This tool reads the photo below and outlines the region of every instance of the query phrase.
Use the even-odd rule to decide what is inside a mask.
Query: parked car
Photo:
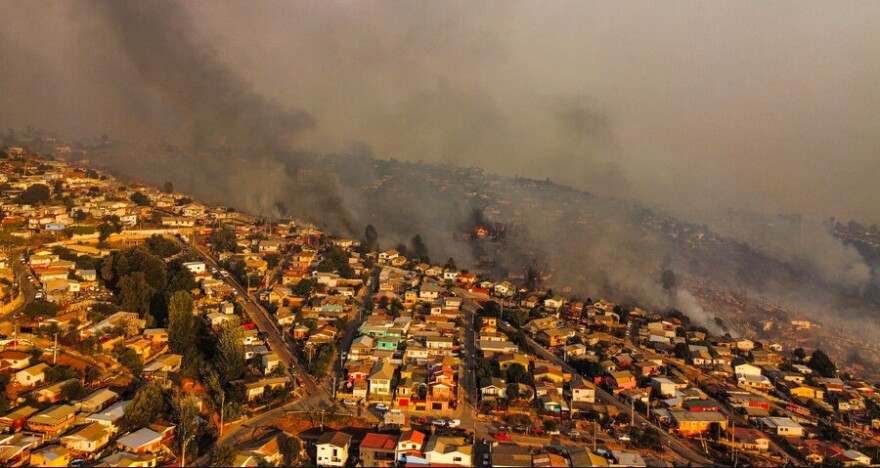
[[[459,419],[452,419],[447,422],[447,426],[451,428],[454,427],[459,427],[461,424],[461,420]]]
[[[383,403],[378,403],[380,404],[376,404],[375,408],[378,410],[382,411],[386,411],[390,408],[387,405]]]
[[[568,434],[570,438],[575,439],[580,437],[580,432],[576,429],[572,429]]]
[[[544,428],[539,426],[538,426],[531,428],[531,433],[535,435],[544,435],[546,432]]]
[[[529,429],[525,426],[521,425],[514,427],[514,431],[520,433],[526,433],[528,430]]]
[[[447,424],[445,420],[441,419],[435,419],[431,421],[431,423],[432,425],[440,427],[445,427]]]
[[[354,400],[346,398],[347,399],[343,399],[343,404],[349,406],[356,406],[357,404]]]
[[[415,417],[412,419],[415,424],[425,425],[430,424],[430,420],[428,418],[424,417]]]
[[[505,432],[496,432],[493,436],[496,440],[503,441],[512,441],[512,439],[510,435]]]

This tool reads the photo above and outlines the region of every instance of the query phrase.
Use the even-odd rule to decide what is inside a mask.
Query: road
[[[474,364],[477,352],[475,342],[477,332],[473,326],[476,309],[471,304],[466,306],[462,296],[463,330],[460,344],[462,352],[461,361],[466,364],[461,368],[463,373],[460,377],[461,388],[464,394],[459,410],[462,427],[469,427],[473,426],[476,433],[476,427],[479,404],[477,393],[478,385],[476,381]]]
[[[36,279],[28,281],[27,276],[33,277],[33,273],[28,264],[22,262],[23,254],[19,251],[9,256],[9,261],[12,267],[14,281],[18,284],[20,293],[24,294],[25,300],[20,306],[4,315],[0,316],[0,320],[23,311],[30,303],[34,301],[38,286],[35,283]]]
[[[699,466],[706,466],[713,465],[712,461],[704,457],[661,428],[655,425],[637,412],[634,417],[636,423],[654,426],[662,435],[667,446],[681,457]],[[573,374],[579,374],[577,370],[570,366],[560,358],[529,337],[525,336],[526,341],[538,355],[547,360],[560,366],[566,371]],[[604,404],[613,406],[626,416],[631,416],[630,406],[622,402],[606,391],[601,388],[596,387],[596,397]],[[466,291],[456,287],[455,293],[462,298],[464,306],[473,311],[477,310],[480,306],[472,299]],[[499,328],[506,333],[512,333],[517,330],[510,326],[506,326],[501,321]]]
[[[325,388],[318,385],[305,367],[294,355],[282,331],[266,309],[261,306],[230,274],[229,276],[224,276],[224,281],[238,293],[238,301],[245,313],[254,323],[259,331],[265,332],[268,336],[267,341],[271,349],[277,353],[280,359],[288,369],[292,367],[303,382],[305,391],[307,395],[324,393],[329,400],[330,396]],[[203,246],[196,245],[195,250],[204,260],[208,265],[221,270],[217,262],[205,250]]]

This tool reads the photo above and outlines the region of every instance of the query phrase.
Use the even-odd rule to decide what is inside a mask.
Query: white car
[[[378,403],[375,408],[378,410],[382,411],[386,411],[389,409],[388,406],[383,403]]]
[[[461,423],[460,419],[452,419],[447,422],[447,426],[451,428],[454,427],[458,427],[462,424]]]
[[[357,404],[354,400],[348,399],[347,398],[342,400],[343,404],[347,406],[356,406]]]

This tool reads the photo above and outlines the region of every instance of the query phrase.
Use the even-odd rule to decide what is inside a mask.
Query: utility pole
[[[635,416],[634,405],[635,400],[631,398],[631,422],[630,427],[634,426],[634,420]]]
[[[220,419],[219,436],[222,437],[224,429],[225,404],[225,390],[221,390],[220,401],[221,399],[220,415]]]
[[[53,354],[53,366],[55,366],[57,362],[57,354],[58,348],[57,335],[57,331],[54,335]]]
[[[598,423],[597,421],[593,421],[593,452],[596,452],[597,448],[597,429]]]

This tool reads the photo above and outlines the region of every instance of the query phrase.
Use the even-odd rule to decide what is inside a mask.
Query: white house
[[[595,403],[595,388],[586,385],[586,384],[582,384],[572,388],[572,402]]]
[[[796,422],[786,417],[766,417],[761,419],[762,424],[776,434],[783,437],[802,437],[804,434],[804,428]]]
[[[472,446],[463,437],[437,437],[435,436],[430,438],[426,445],[425,452],[426,459],[430,465],[449,465],[472,466]]]
[[[191,273],[196,274],[205,273],[207,268],[205,262],[199,261],[194,261],[190,262],[183,262],[183,266],[188,269]]]
[[[326,466],[341,467],[345,466],[347,460],[352,436],[343,432],[334,431],[328,432],[321,435],[317,442],[317,454],[316,461],[318,466]]]
[[[15,374],[15,379],[18,384],[27,387],[34,386],[44,381],[46,377],[44,372],[49,366],[44,363],[40,363],[22,370]]]

